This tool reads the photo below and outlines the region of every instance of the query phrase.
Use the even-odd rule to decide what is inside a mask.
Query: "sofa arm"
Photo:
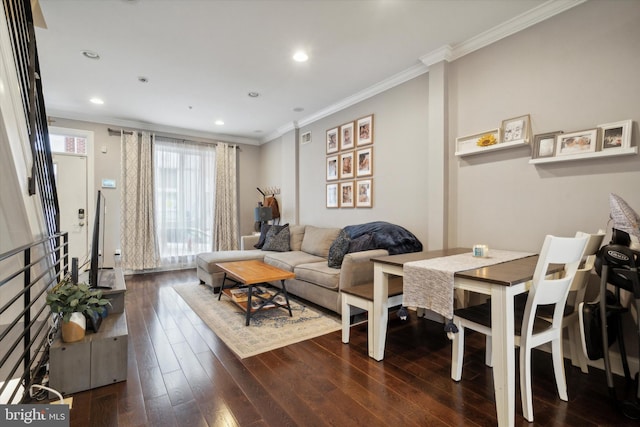
[[[345,254],[341,268],[339,289],[343,289],[362,284],[373,282],[373,276],[374,272],[372,258],[380,257],[389,255],[388,251],[383,249],[377,249],[365,251]]]
[[[260,235],[258,234],[254,234],[256,235],[251,235],[241,236],[241,250],[251,250],[255,249],[255,245],[259,240]]]

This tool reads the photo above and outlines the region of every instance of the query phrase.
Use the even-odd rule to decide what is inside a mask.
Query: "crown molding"
[[[446,45],[424,55],[419,58],[421,63],[412,67],[317,112],[298,121],[298,127],[303,127],[346,108],[405,82],[427,72],[430,66],[442,61],[451,62],[473,52],[525,29],[583,3],[588,0],[548,0],[543,4],[482,33],[454,46]],[[260,144],[268,142],[296,128],[292,122],[279,128],[275,131],[261,139]]]
[[[252,145],[260,145],[261,140],[230,135],[214,133],[154,124],[103,117],[99,117],[85,114],[53,109],[49,108],[46,114],[51,117],[65,119],[110,125],[125,128],[185,136],[210,139],[223,142]]]
[[[281,127],[261,140],[261,144],[271,141],[287,132],[294,130],[297,124],[297,128],[303,127],[323,118],[356,104],[401,84],[427,72],[427,67],[420,63],[390,77],[338,102],[323,109],[309,116],[304,117],[295,123],[289,123]]]
[[[498,41],[521,31],[538,23],[548,19],[567,10],[586,2],[588,0],[549,0],[539,6],[509,20],[500,25],[490,29],[454,46],[450,61],[455,60]]]

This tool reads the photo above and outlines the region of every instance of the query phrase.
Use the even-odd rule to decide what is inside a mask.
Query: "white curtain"
[[[189,267],[195,265],[195,258],[198,253],[211,251],[213,247],[214,188],[216,164],[215,165],[216,153],[213,145],[156,136],[154,147],[155,171],[156,184],[155,189],[156,209],[155,214],[162,267]]]
[[[236,171],[236,146],[229,146],[228,144],[218,143],[216,147],[216,171],[214,239],[214,250],[231,250],[238,249],[238,211]]]
[[[122,267],[131,270],[142,270],[156,268],[159,260],[154,219],[154,189],[152,147],[152,136],[147,132],[142,132],[140,139],[137,132],[129,133],[121,132],[121,161],[122,165],[121,188],[121,227]]]

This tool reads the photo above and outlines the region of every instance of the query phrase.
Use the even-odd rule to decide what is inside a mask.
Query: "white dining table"
[[[475,292],[491,296],[492,312],[492,329],[493,373],[498,426],[513,426],[515,422],[515,377],[514,296],[527,291],[530,285],[538,258],[534,255],[485,267],[454,273],[454,289]],[[470,252],[471,248],[455,248],[444,250],[414,253],[373,258],[374,268],[374,292],[373,311],[370,318],[370,325],[373,329],[373,340],[369,344],[369,356],[378,361],[383,360],[384,356],[388,317],[388,281],[390,276],[403,276],[403,264],[408,262],[460,254],[466,252]],[[549,273],[556,272],[549,269]]]

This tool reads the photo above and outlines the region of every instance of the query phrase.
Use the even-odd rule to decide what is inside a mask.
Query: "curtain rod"
[[[176,138],[175,136],[171,136],[160,134],[153,132],[149,131],[150,133],[165,137],[170,138],[177,140],[181,140],[189,141],[194,143],[212,145],[217,145],[217,142],[208,142],[188,140],[184,138]],[[129,135],[133,135],[135,131],[129,131],[122,129],[116,129],[108,128],[108,134],[111,136],[119,136],[123,133]],[[228,144],[228,145],[241,151],[240,146],[236,144]],[[141,132],[138,132],[138,135],[141,135]]]

